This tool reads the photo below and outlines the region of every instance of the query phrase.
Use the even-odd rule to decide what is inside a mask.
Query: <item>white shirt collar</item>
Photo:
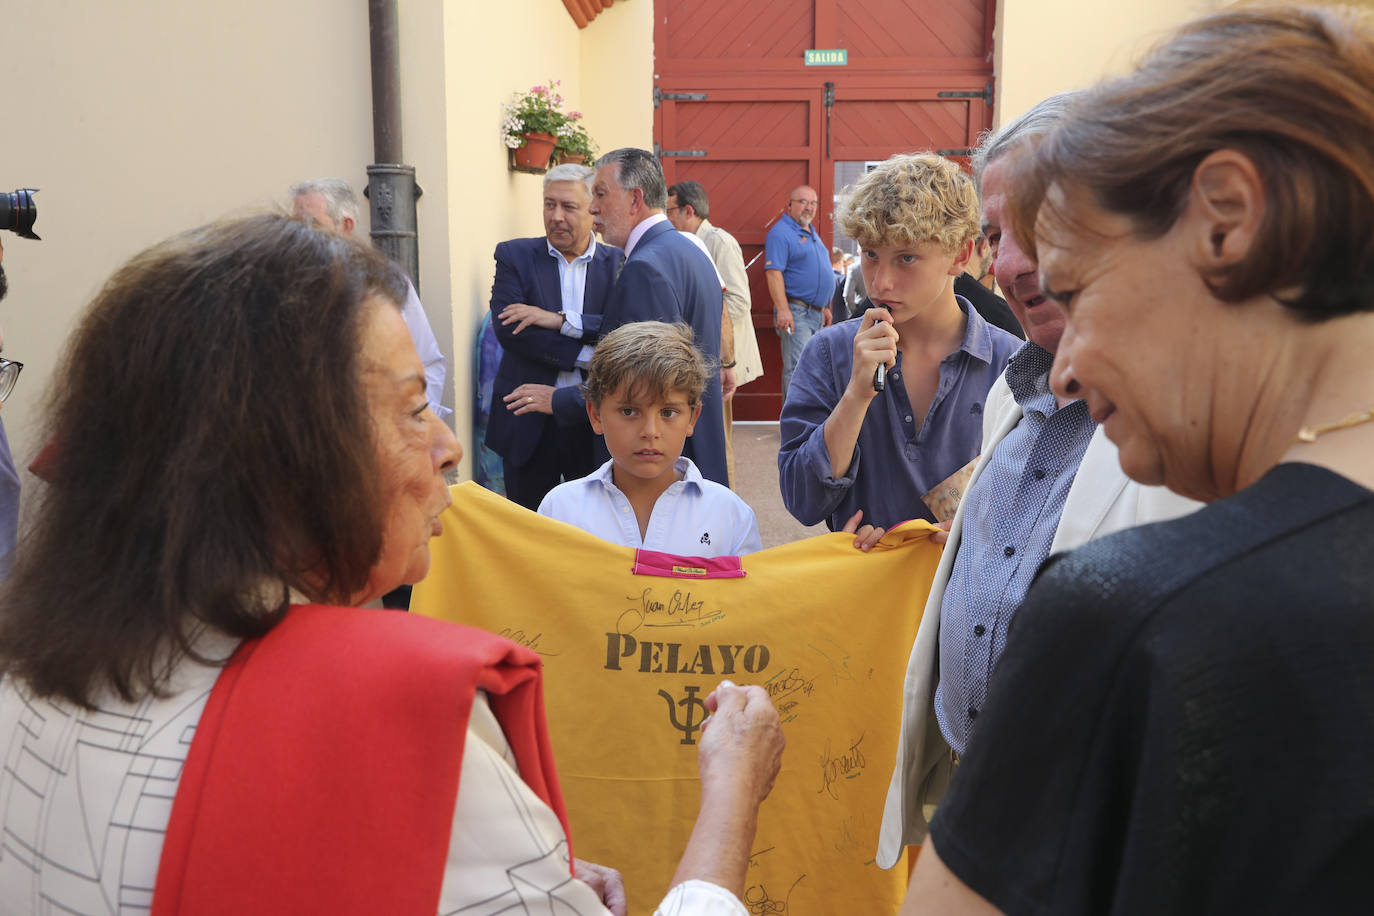
[[[678,483],[690,483],[700,487],[705,479],[695,464],[685,456],[679,456],[674,463],[674,471],[683,477]],[[614,464],[614,459],[609,459],[589,477],[599,480],[607,486],[614,488],[613,470]]]
[[[661,222],[668,222],[666,215],[659,213],[645,219],[635,226],[628,237],[625,249],[625,255],[627,259],[638,242],[651,227]]]
[[[594,231],[592,232],[590,242],[586,250],[571,262],[567,262],[562,253],[556,249],[546,237],[546,246],[549,254],[565,261],[565,263],[574,263],[580,261],[590,261],[595,252],[597,244]]]

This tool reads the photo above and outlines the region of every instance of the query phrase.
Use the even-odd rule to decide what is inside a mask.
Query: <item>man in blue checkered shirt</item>
[[[1095,426],[1083,401],[1060,402],[1050,390],[1048,378],[1065,320],[1061,308],[1041,293],[1037,265],[1012,237],[1005,207],[1009,163],[1035,138],[1049,131],[1067,113],[1071,94],[1049,98],[992,137],[985,138],[973,161],[983,206],[983,231],[993,246],[995,278],[1028,336],[986,398],[981,457],[952,525],[908,665],[901,736],[880,833],[878,864],[891,868],[904,846],[922,842],[927,829],[927,806],[938,801],[976,723],[991,673],[1004,646],[1011,621],[1041,563],[1051,552],[1065,550],[1117,529],[1185,514],[1198,506],[1160,487],[1144,487],[1125,478],[1115,448]]]

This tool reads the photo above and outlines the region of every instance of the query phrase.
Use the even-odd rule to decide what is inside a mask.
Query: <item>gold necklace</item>
[[[1301,427],[1293,442],[1303,442],[1308,443],[1315,442],[1318,437],[1328,432],[1347,428],[1369,422],[1374,420],[1374,406],[1361,411],[1357,411],[1337,422],[1315,428],[1306,426]]]

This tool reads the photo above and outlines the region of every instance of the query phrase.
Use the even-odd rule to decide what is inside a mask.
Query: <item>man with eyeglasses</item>
[[[793,372],[802,351],[812,336],[821,328],[830,324],[832,315],[830,306],[835,284],[830,262],[830,250],[812,224],[818,209],[818,193],[810,186],[798,186],[790,195],[787,208],[770,229],[765,239],[765,277],[773,307],[775,328],[779,336],[782,359],[782,393],[785,402]]]
[[[3,421],[0,421],[0,578],[7,576],[11,568],[12,552],[16,542],[20,496],[20,481],[12,456]],[[23,367],[21,363],[0,358],[0,406],[12,390]],[[0,300],[4,299],[7,292],[7,281],[3,267],[3,243],[0,239]],[[3,351],[3,338],[0,336],[0,351]]]
[[[729,232],[712,224],[709,219],[710,208],[708,196],[700,183],[693,180],[683,180],[669,187],[666,214],[675,227],[689,238],[700,242],[711,257],[722,280],[725,311],[722,321],[721,364],[727,470],[731,479],[736,480],[732,437],[733,415],[733,390],[761,376],[763,369],[752,322],[749,283],[740,245]]]

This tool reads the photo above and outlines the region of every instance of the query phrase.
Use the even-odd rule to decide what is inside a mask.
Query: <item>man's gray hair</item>
[[[328,216],[336,223],[341,223],[344,218],[351,218],[357,225],[359,216],[359,206],[357,196],[349,183],[343,179],[333,178],[318,178],[302,181],[289,188],[293,199],[305,194],[317,193],[324,199]]]
[[[546,173],[543,182],[543,188],[546,193],[551,182],[576,181],[583,184],[589,198],[592,196],[592,190],[594,182],[595,170],[584,165],[573,163],[565,163],[554,167]]]
[[[668,189],[668,195],[676,198],[679,206],[691,205],[697,217],[704,219],[709,218],[709,202],[705,191],[701,184],[693,180],[685,180],[676,183]]]
[[[667,194],[665,181],[660,163],[651,152],[636,148],[619,148],[603,155],[596,163],[598,169],[610,164],[614,164],[617,185],[623,190],[632,190],[636,188],[642,190],[646,206],[652,209],[662,210],[666,208]]]
[[[1051,96],[1043,100],[997,131],[985,132],[971,158],[974,180],[981,197],[981,180],[984,171],[988,165],[1030,140],[1046,135],[1062,122],[1072,104],[1080,94],[1082,90],[1072,90]]]

